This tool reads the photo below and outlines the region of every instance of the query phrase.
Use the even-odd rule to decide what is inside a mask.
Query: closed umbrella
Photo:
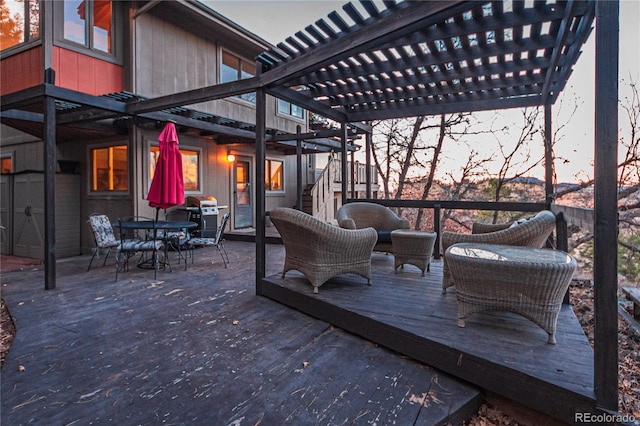
[[[159,155],[156,164],[155,171],[147,198],[150,206],[156,208],[156,222],[158,218],[159,209],[166,209],[170,207],[184,203],[184,184],[182,168],[182,157],[178,147],[179,142],[176,129],[174,123],[168,121],[158,139],[159,143]]]

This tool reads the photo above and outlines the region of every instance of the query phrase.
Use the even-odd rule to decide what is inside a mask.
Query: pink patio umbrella
[[[156,208],[156,222],[158,218],[159,209],[166,209],[170,207],[184,203],[184,183],[182,170],[182,157],[178,147],[179,142],[176,129],[174,123],[168,121],[158,139],[159,141],[159,156],[157,161],[153,178],[147,198],[150,206]]]

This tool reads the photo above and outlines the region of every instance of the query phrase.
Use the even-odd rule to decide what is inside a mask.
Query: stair
[[[302,202],[302,211],[308,214],[313,215],[313,202],[311,194],[311,190],[313,187],[313,185],[307,185],[303,191]]]

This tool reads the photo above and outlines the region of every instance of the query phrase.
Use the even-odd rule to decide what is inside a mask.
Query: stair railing
[[[311,204],[311,214],[318,219],[324,221],[330,221],[334,218],[333,209],[334,204],[333,199],[333,190],[332,190],[336,169],[335,164],[336,162],[333,155],[331,155],[327,165],[322,172],[310,190],[309,193],[312,203]]]

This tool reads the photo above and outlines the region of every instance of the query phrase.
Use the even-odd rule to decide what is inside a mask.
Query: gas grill
[[[220,209],[227,207],[225,206],[218,206],[216,198],[212,196],[188,196],[185,205],[190,214],[190,220],[197,223],[198,225],[195,229],[199,237],[214,238],[217,231],[218,216]]]

